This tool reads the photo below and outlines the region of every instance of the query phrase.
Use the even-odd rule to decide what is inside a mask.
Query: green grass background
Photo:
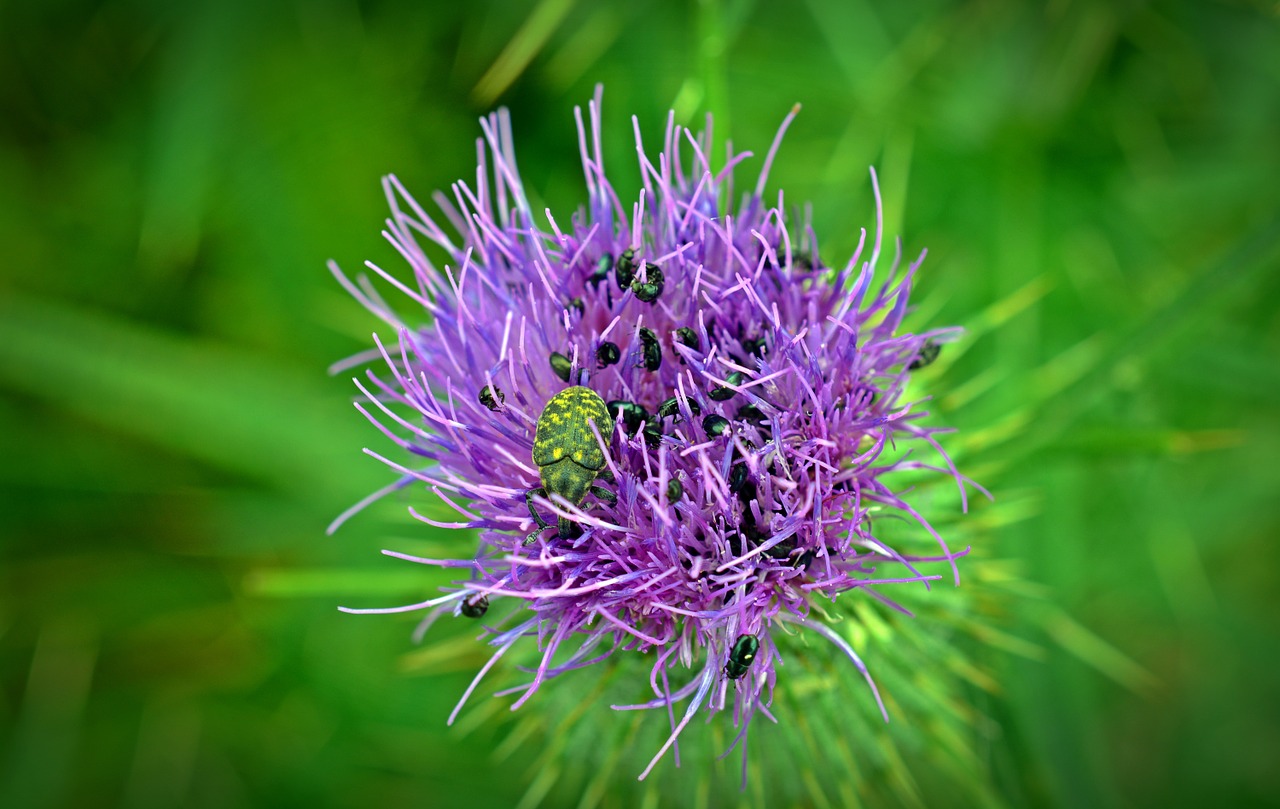
[[[1280,11],[1274,2],[721,2],[501,1],[476,4],[388,2],[53,2],[0,3],[0,807],[510,806],[538,782],[537,743],[506,744],[502,717],[450,731],[443,720],[483,657],[468,633],[446,620],[413,666],[405,662],[412,621],[339,615],[335,604],[401,604],[428,592],[421,571],[380,557],[377,549],[428,541],[463,555],[472,540],[406,521],[402,497],[325,537],[331,517],[390,478],[361,448],[387,444],[350,406],[351,383],[325,375],[328,363],[366,347],[377,324],[340,291],[323,262],[399,264],[378,236],[385,208],[377,178],[394,171],[419,198],[473,172],[477,116],[503,103],[511,108],[525,182],[559,213],[583,198],[571,109],[604,82],[607,167],[621,191],[638,189],[630,115],[656,145],[669,107],[686,124],[714,111],[718,137],[762,155],[786,110],[802,102],[770,184],[812,205],[829,262],[846,253],[871,215],[867,165],[880,168],[889,234],[901,233],[908,253],[931,249],[916,290],[929,323],[968,325],[971,337],[930,377],[941,419],[959,426],[967,469],[1007,504],[980,551],[1023,584],[1009,599],[1001,649],[971,652],[982,688],[967,774],[1009,806],[1187,807],[1280,805],[1280,428]],[[729,805],[771,794],[698,789],[698,762],[685,760],[689,804]],[[947,778],[921,774],[911,803],[968,805]],[[634,772],[622,766],[599,800],[634,806]],[[817,772],[834,796],[848,772]],[[586,725],[622,721],[597,704]],[[757,748],[780,743],[765,726],[752,732]],[[893,722],[928,726],[907,707]],[[552,790],[546,805],[575,802]]]

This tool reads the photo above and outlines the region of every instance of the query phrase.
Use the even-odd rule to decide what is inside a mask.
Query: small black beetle
[[[702,426],[709,437],[715,437],[723,434],[729,429],[730,425],[729,420],[716,414],[712,414],[705,417],[702,422]]]
[[[479,391],[478,399],[481,404],[491,411],[495,411],[499,410],[505,401],[505,397],[501,390],[496,387],[485,386]]]
[[[568,357],[558,352],[553,352],[549,358],[550,365],[553,371],[562,381],[567,382],[569,381],[572,369],[572,364]]]
[[[652,372],[660,368],[662,361],[661,347],[655,334],[652,330],[643,327],[638,330],[642,349],[642,364],[645,369]]]
[[[933,363],[939,355],[941,349],[941,345],[928,338],[919,351],[918,356],[911,361],[908,365],[908,370],[916,370],[927,366]]]
[[[602,369],[609,366],[618,363],[621,357],[621,352],[618,346],[614,342],[604,341],[599,346],[596,351],[596,356],[598,367]]]
[[[731,388],[724,386],[716,386],[707,394],[710,399],[717,401],[725,401],[736,395],[737,391]],[[744,379],[744,373],[737,371],[733,371],[726,377],[726,381],[729,385],[740,386]]]
[[[471,618],[479,618],[485,615],[489,606],[489,602],[486,594],[482,593],[472,593],[461,601],[460,611],[462,615]]]

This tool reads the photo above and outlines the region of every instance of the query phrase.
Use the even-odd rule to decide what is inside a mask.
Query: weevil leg
[[[522,545],[526,547],[533,545],[536,542],[543,531],[543,528],[539,528],[528,534]]]
[[[602,487],[593,485],[589,488],[593,494],[610,505],[616,505],[617,501],[617,497],[615,493]]]
[[[527,490],[525,498],[527,507],[532,517],[538,525],[540,530],[548,527],[549,525],[536,510],[532,499],[536,496],[547,497],[547,491],[543,488]]]
[[[536,510],[532,499],[536,496],[546,497],[546,493],[544,488],[538,488],[526,491],[526,503],[532,517],[539,527],[527,536],[523,543],[524,547],[534,544],[537,540],[542,531],[550,526]]]
[[[558,533],[558,537],[562,539],[569,539],[573,538],[575,524],[569,519],[560,515],[557,521]]]

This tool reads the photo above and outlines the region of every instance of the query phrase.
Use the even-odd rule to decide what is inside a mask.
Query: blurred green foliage
[[[570,799],[551,784],[581,751],[539,760],[482,689],[462,730],[443,722],[486,652],[451,621],[441,622],[428,645],[406,658],[412,621],[340,616],[336,603],[402,603],[441,583],[375,552],[424,542],[463,555],[471,539],[408,522],[402,506],[428,500],[416,491],[375,508],[327,539],[327,520],[390,478],[360,447],[387,448],[349,405],[350,383],[324,375],[328,363],[367,347],[375,322],[342,294],[323,263],[399,265],[377,235],[384,213],[378,176],[395,171],[420,198],[474,171],[475,118],[500,103],[512,108],[525,183],[559,213],[583,199],[571,108],[604,82],[607,167],[624,197],[638,188],[630,115],[655,145],[670,107],[685,124],[714,111],[718,138],[761,154],[787,109],[803,102],[772,176],[793,203],[810,200],[826,256],[844,255],[871,217],[867,165],[879,166],[889,234],[902,233],[907,253],[931,249],[917,291],[930,324],[964,323],[971,335],[931,378],[940,421],[957,424],[964,469],[996,492],[963,593],[978,600],[999,591],[1003,621],[970,629],[984,644],[914,652],[915,671],[880,670],[896,697],[893,722],[952,755],[950,769],[913,771],[897,798],[933,805],[1143,806],[1280,804],[1279,509],[1280,455],[1280,11],[1274,2],[844,2],[496,0],[487,4],[195,1],[49,2],[0,5],[0,807],[505,806],[546,793],[548,806]],[[752,730],[756,750],[851,749],[859,766],[872,726],[814,738],[806,721]],[[793,795],[772,774],[745,793],[710,788],[692,757],[658,777],[697,806]],[[925,711],[932,664],[974,683],[967,732]],[[653,802],[622,765],[591,786],[579,805]],[[577,687],[556,682],[522,711],[545,722],[577,706]],[[855,800],[848,769],[805,773],[831,806]],[[601,738],[626,743],[635,716],[584,706]],[[850,671],[813,705],[863,697]]]

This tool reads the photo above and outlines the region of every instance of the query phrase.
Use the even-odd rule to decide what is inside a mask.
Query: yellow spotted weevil
[[[591,429],[592,421],[596,426],[606,451],[612,443],[613,421],[602,399],[595,391],[583,386],[574,386],[561,391],[548,401],[537,421],[532,457],[539,469],[542,487],[526,492],[526,503],[531,515],[539,527],[526,538],[524,545],[531,545],[549,524],[535,511],[533,500],[535,496],[549,497],[556,494],[575,506],[581,503],[589,491],[611,504],[616,503],[616,496],[604,488],[592,485],[606,467],[605,454]],[[559,538],[571,537],[571,521],[561,515],[557,521]]]

